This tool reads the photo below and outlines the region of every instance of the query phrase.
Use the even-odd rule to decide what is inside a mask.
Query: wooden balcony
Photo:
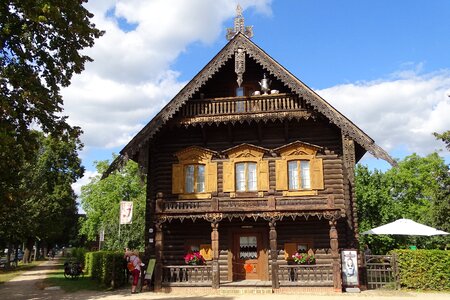
[[[219,117],[219,120],[227,120],[240,119],[246,115],[254,117],[258,115],[269,117],[276,115],[283,116],[289,113],[293,115],[303,116],[310,116],[305,107],[305,102],[296,96],[288,94],[276,94],[274,95],[265,95],[246,97],[233,97],[223,98],[201,99],[194,99],[181,108],[180,114],[181,116],[181,123],[188,124],[198,122],[207,122],[213,117]]]
[[[211,199],[204,199],[182,200],[158,198],[156,202],[156,213],[163,214],[199,214],[211,212],[222,212],[226,213],[237,212],[258,212],[281,211],[308,211],[327,210],[334,209],[334,196],[330,193],[329,195],[319,196],[280,197],[273,196],[269,196],[265,198],[240,198],[214,197]]]
[[[172,266],[163,266],[163,273],[162,284],[165,286],[211,286],[212,282],[212,269],[210,265],[201,265],[197,266],[187,265]]]
[[[333,286],[333,267],[331,264],[321,265],[317,265],[289,265],[279,266],[278,272],[278,276],[281,286]]]

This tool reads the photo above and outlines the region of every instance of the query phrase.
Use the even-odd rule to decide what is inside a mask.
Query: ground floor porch
[[[340,262],[338,246],[340,242],[346,248],[346,237],[350,235],[343,219],[339,222],[340,215],[327,213],[303,216],[285,216],[272,213],[258,216],[248,215],[224,217],[220,214],[209,215],[204,218],[174,218],[170,220],[165,219],[156,226],[154,244],[156,262],[155,271],[155,289],[160,291],[178,287],[210,287],[214,289],[243,286],[266,287],[270,289],[312,287],[323,288],[340,291],[341,287]],[[185,254],[199,251],[206,260],[202,265],[188,265],[184,260]],[[292,255],[297,252],[306,253],[314,257],[314,262],[307,264],[297,264],[292,259]],[[338,237],[338,231],[343,235]]]

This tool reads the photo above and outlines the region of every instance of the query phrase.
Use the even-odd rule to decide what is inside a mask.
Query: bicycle
[[[84,277],[84,274],[83,269],[81,263],[77,262],[65,262],[64,265],[64,277],[67,278],[76,279],[81,276],[82,277]]]

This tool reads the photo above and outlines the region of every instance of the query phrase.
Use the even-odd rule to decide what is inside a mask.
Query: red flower
[[[185,263],[191,265],[200,265],[205,263],[205,260],[201,254],[197,251],[192,253],[187,253],[184,257]]]

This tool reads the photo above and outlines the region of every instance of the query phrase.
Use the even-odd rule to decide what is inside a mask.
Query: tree
[[[81,201],[82,207],[86,213],[86,218],[82,219],[82,223],[80,233],[86,235],[89,240],[96,240],[100,230],[105,230],[105,249],[117,250],[121,250],[125,247],[140,249],[144,249],[145,211],[146,197],[145,184],[141,179],[138,165],[132,161],[128,161],[121,170],[115,170],[109,176],[102,179],[101,176],[109,167],[111,161],[101,161],[96,163],[98,175],[91,179],[90,183],[82,187]],[[120,203],[122,200],[129,201],[133,201],[133,217],[132,224],[127,224],[121,225],[119,238],[119,215]]]
[[[66,117],[62,115],[63,101],[59,88],[69,86],[73,74],[80,73],[91,58],[80,53],[84,48],[93,46],[94,40],[103,34],[89,21],[92,16],[81,4],[88,1],[30,0],[5,0],[0,3],[0,116],[0,210],[7,210],[14,214],[20,204],[12,201],[21,198],[18,184],[24,180],[22,169],[33,160],[33,156],[39,147],[38,137],[30,128],[40,128],[45,134],[50,134],[55,138],[77,138],[81,132],[78,128],[71,128],[66,121]]]
[[[377,170],[370,172],[366,167],[358,165],[356,169],[356,192],[358,204],[358,214],[361,232],[393,221],[400,218],[409,218],[419,222],[445,230],[450,226],[450,218],[448,212],[450,208],[450,181],[449,168],[437,153],[433,153],[425,157],[421,157],[415,154],[408,156],[399,162],[398,167],[390,169],[385,174]],[[411,243],[423,247],[434,247],[445,244],[445,238],[427,238],[376,236],[361,236],[360,242],[369,244],[383,254],[388,250]]]
[[[450,149],[450,130],[447,130],[441,134],[434,132],[433,134],[436,138],[442,140],[446,145],[446,147],[449,151]]]
[[[34,159],[22,164],[19,177],[21,180],[17,183],[16,190],[8,199],[8,205],[4,205],[0,211],[0,236],[4,237],[7,242],[12,243],[27,241],[27,248],[30,249],[36,236],[47,244],[66,242],[70,237],[71,228],[76,225],[78,213],[76,203],[76,196],[73,191],[71,185],[83,175],[84,169],[78,156],[78,152],[82,146],[78,138],[71,137],[66,131],[63,137],[57,137],[40,132],[31,131],[39,146],[34,153]]]

